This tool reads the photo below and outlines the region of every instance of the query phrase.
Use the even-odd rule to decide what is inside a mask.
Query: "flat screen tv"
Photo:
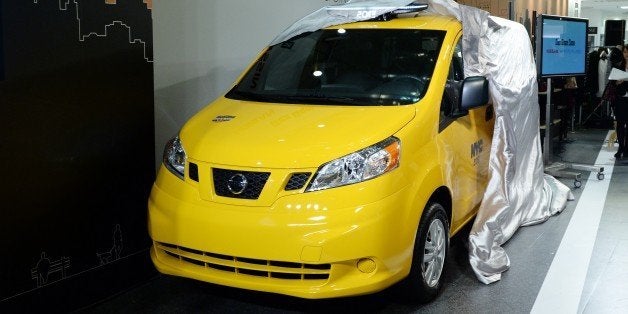
[[[536,58],[538,74],[542,77],[565,76],[572,76],[585,75],[586,71],[587,35],[588,19],[548,15],[539,15],[537,20],[536,39]]]

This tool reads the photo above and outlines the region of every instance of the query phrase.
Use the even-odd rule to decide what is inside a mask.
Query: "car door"
[[[474,214],[482,198],[488,175],[488,160],[490,149],[490,135],[486,130],[493,116],[489,106],[484,106],[462,113],[459,108],[460,92],[464,78],[461,43],[461,38],[453,50],[449,73],[441,103],[438,140],[439,150],[443,164],[443,175],[452,193],[452,230],[456,230]]]

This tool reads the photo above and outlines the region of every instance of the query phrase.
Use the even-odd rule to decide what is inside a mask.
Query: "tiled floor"
[[[592,255],[590,266],[580,305],[580,310],[585,313],[626,313],[628,308],[628,163],[618,162],[614,169],[612,183],[609,189],[596,240],[595,246]]]
[[[409,304],[398,298],[394,287],[378,294],[352,298],[313,301],[228,288],[167,276],[160,276],[148,283],[103,302],[82,310],[95,313],[124,312],[245,312],[268,313],[327,312],[375,312],[398,313],[416,312],[439,313],[464,312],[499,313],[527,313],[532,310],[557,252],[582,194],[588,183],[588,173],[583,173],[583,188],[573,190],[576,200],[568,203],[565,211],[542,224],[521,228],[505,246],[511,261],[511,269],[502,275],[502,280],[490,285],[484,285],[476,279],[469,265],[466,250],[461,239],[452,241],[451,254],[446,269],[444,288],[436,301],[420,306]],[[582,290],[564,285],[564,292],[579,295],[579,304],[570,304],[564,308],[573,308],[576,313],[628,313],[628,299],[628,160],[624,162],[609,158],[596,165],[613,168],[607,195],[594,195],[602,200],[606,198],[587,271],[580,274],[583,283]],[[570,141],[562,144],[553,160],[573,163],[594,164],[608,130],[580,130],[569,135]],[[568,186],[573,187],[572,180],[562,179]],[[588,210],[582,207],[577,210]]]

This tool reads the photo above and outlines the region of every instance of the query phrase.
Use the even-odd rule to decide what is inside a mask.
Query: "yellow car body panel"
[[[452,121],[443,129],[439,129],[441,101],[450,72],[450,65],[455,46],[461,35],[461,24],[452,18],[425,16],[381,22],[370,21],[337,26],[333,28],[361,29],[376,28],[438,29],[446,32],[429,87],[423,98],[416,103],[398,106],[300,105],[236,100],[221,97],[186,123],[179,135],[187,156],[183,180],[161,165],[148,204],[148,225],[153,244],[150,255],[159,272],[235,287],[290,295],[305,298],[327,298],[378,292],[401,280],[409,273],[417,228],[424,208],[438,191],[449,196],[450,233],[454,234],[474,217],[488,180],[488,160],[493,124],[491,106],[481,106]],[[379,142],[392,135],[402,144],[399,167],[367,181],[316,191],[306,191],[308,184],[293,190],[285,188],[293,173],[316,173],[321,165]],[[258,171],[270,173],[257,200],[218,196],[212,175],[215,168],[226,168],[235,171]],[[189,171],[192,163],[197,169],[193,180]]]
[[[251,165],[257,168],[318,168],[321,160],[331,160],[373,144],[395,133],[414,117],[416,109],[411,106],[396,107],[392,106],[378,107],[366,106],[360,107],[317,105],[297,106],[281,104],[255,103],[221,98],[210,106],[206,107],[187,123],[181,133],[186,135],[184,144],[188,154],[200,160],[225,165]],[[264,142],[264,149],[251,154],[249,148],[266,139],[273,139]],[[211,121],[219,115],[235,116],[229,123]],[[300,144],[304,138],[312,138],[320,139],[315,145],[306,147]],[[364,124],[379,126],[359,137],[355,137],[355,133],[364,133]],[[220,149],[215,148],[220,145]]]

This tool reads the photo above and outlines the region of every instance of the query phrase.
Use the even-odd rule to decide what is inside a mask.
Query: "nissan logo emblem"
[[[233,195],[238,195],[242,193],[246,188],[248,184],[248,182],[245,176],[241,174],[238,174],[234,175],[228,180],[227,187],[231,193],[235,194]]]

